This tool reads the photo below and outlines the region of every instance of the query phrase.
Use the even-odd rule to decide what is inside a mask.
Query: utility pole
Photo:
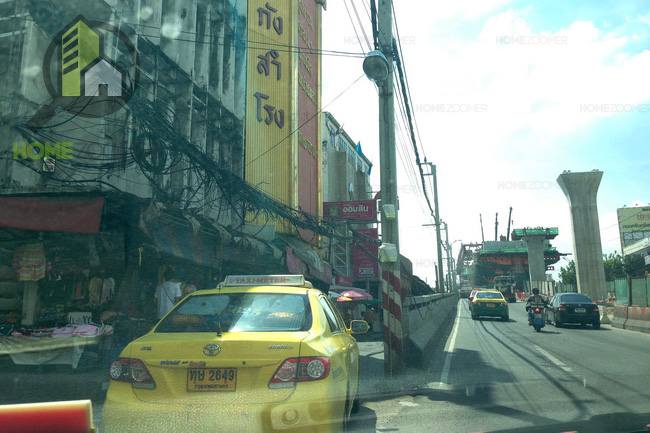
[[[439,274],[438,271],[439,267],[437,263],[435,263],[435,267],[436,281],[436,288],[438,288],[440,284],[439,278]],[[441,263],[440,266],[442,266]]]
[[[480,214],[480,223],[481,229],[482,243],[484,243],[485,242],[483,226],[482,219],[482,214]]]
[[[507,231],[507,238],[506,236],[507,241],[510,241],[510,231],[511,225],[512,207],[510,207],[509,210],[508,222]]]
[[[498,241],[498,211],[495,216],[495,241]]]
[[[424,176],[433,176],[434,194],[434,216],[435,220],[437,243],[437,247],[438,269],[436,273],[439,284],[437,288],[440,293],[441,289],[440,285],[444,285],[444,273],[442,261],[442,252],[441,227],[441,223],[439,211],[438,201],[437,178],[436,164],[428,163],[425,158],[425,163],[420,163],[420,165],[428,165],[432,172],[428,174],[424,174]]]
[[[451,280],[452,276],[451,263],[451,245],[449,244],[448,227],[447,223],[444,222],[445,237],[445,241],[447,261],[447,272],[448,288],[449,292],[452,292],[452,287]]]
[[[399,239],[396,162],[393,75],[394,63],[392,21],[392,0],[379,0],[377,10],[378,19],[377,30],[378,51],[384,56],[388,67],[388,75],[383,79],[376,81],[379,92],[379,129],[381,200],[382,208],[381,217],[382,243],[395,245],[396,261],[385,261],[381,263],[384,329],[384,357],[385,375],[389,377],[405,372],[403,335],[408,332],[406,328],[408,321],[402,322],[402,313],[403,295],[401,291],[400,278]],[[364,70],[369,77],[372,70],[371,60],[376,60],[369,55],[377,52],[373,52],[368,54],[368,70],[364,59]]]
[[[456,261],[453,257],[453,248],[450,248],[450,252],[452,255],[451,269],[452,271],[452,288],[454,293],[458,292],[457,288],[456,279]]]

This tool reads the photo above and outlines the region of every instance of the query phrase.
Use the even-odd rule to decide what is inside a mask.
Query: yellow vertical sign
[[[248,0],[248,43],[246,101],[246,125],[245,178],[248,182],[278,200],[289,205],[295,205],[292,195],[294,141],[292,137],[292,118],[293,108],[291,94],[292,83],[293,57],[291,47],[293,39],[293,12],[292,1],[282,0]],[[276,230],[283,232],[291,231],[291,227],[285,222],[276,222]],[[263,224],[267,221],[257,220],[257,224]]]

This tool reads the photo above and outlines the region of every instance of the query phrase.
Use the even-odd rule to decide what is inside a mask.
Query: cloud
[[[424,153],[438,168],[441,218],[450,222],[450,239],[462,238],[465,242],[480,240],[479,212],[483,215],[486,238],[494,238],[494,212],[500,213],[500,234],[505,234],[508,207],[513,205],[515,226],[543,225],[560,227],[560,235],[555,242],[565,253],[572,250],[568,205],[555,180],[563,169],[575,169],[586,164],[603,167],[605,154],[598,151],[599,142],[566,144],[578,133],[596,127],[606,118],[615,119],[650,111],[650,86],[644,85],[650,72],[650,51],[635,52],[630,48],[636,40],[624,27],[601,27],[586,19],[573,21],[552,31],[534,30],[530,20],[536,11],[508,8],[512,1],[486,2],[436,3],[427,11],[395,4],[402,34],[414,35],[414,43],[403,45],[405,63],[411,88],[411,95]],[[328,110],[344,123],[353,140],[360,140],[368,157],[378,164],[377,95],[374,86],[364,78]],[[427,213],[422,211],[423,196],[403,191],[400,197],[403,252],[420,257],[436,254],[429,242],[419,242],[431,235],[408,236],[416,229],[420,234]],[[333,58],[324,59],[324,103],[361,72],[361,59]],[[344,14],[336,23],[336,33],[323,34],[324,46],[330,49],[341,48],[342,34],[348,32],[349,19]],[[603,233],[604,249],[617,247],[617,229]],[[454,17],[464,24],[446,25],[426,24],[426,20],[440,21]],[[613,123],[608,140],[615,140],[618,128],[628,127],[623,122]],[[398,159],[398,182],[403,185],[409,182]],[[601,224],[610,224],[611,208],[603,208]],[[628,179],[626,191],[637,187],[638,180]],[[614,197],[598,197],[609,205]],[[613,194],[606,186],[601,193]],[[608,176],[604,182],[618,182]],[[467,109],[479,106],[485,109]]]

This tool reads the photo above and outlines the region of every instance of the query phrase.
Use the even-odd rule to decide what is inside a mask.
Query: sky
[[[486,240],[494,240],[495,216],[498,212],[498,235],[506,235],[508,212],[511,206],[513,227],[559,227],[559,235],[552,243],[561,253],[573,253],[569,205],[556,180],[565,169],[574,172],[601,170],[603,175],[598,194],[598,207],[603,253],[621,252],[616,213],[618,207],[650,204],[650,82],[650,10],[644,1],[551,1],[467,0],[426,2],[395,1],[394,16],[401,43],[415,121],[420,157],[437,166],[440,218],[447,223],[455,258],[462,243],[481,242],[481,214]],[[374,190],[379,190],[378,97],[375,85],[362,75],[362,58],[344,55],[323,55],[322,109],[333,114],[353,140],[360,142],[364,153],[374,165],[371,181]],[[432,284],[435,280],[435,230],[430,225],[433,221],[421,190],[411,143],[396,101],[397,127],[400,253],[412,260],[415,274]],[[329,0],[323,16],[322,49],[354,54],[369,52],[356,12],[370,40],[371,34],[368,0]],[[426,177],[428,195],[433,199],[431,176]],[[554,275],[567,262],[563,258],[555,267]]]

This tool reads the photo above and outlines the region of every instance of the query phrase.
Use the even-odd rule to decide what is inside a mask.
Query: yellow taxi
[[[359,370],[359,349],[352,334],[368,332],[366,321],[352,321],[348,329],[331,300],[300,275],[229,276],[215,289],[194,292],[180,302],[147,334],[131,342],[110,365],[110,382],[103,411],[104,431],[109,433],[142,432],[285,432],[289,431],[330,432],[343,430],[358,402]]]
[[[509,310],[508,303],[501,292],[494,290],[477,290],[471,301],[471,318],[475,320],[482,316],[500,317],[504,321],[509,321]]]

